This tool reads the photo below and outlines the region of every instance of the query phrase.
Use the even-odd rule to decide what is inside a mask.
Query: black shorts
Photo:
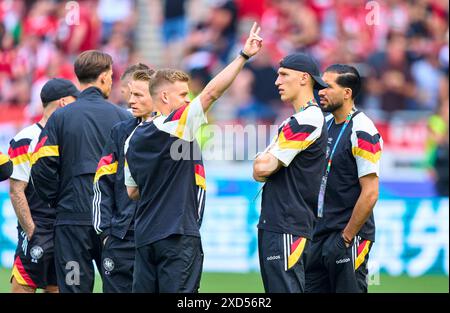
[[[101,272],[101,246],[100,239],[92,226],[84,225],[57,225],[55,228],[55,260],[58,288],[61,293],[89,293],[93,291],[95,276],[93,261],[95,261],[98,270]]]
[[[303,252],[307,244],[307,238],[286,234],[279,233],[258,229],[258,244],[260,269],[265,291],[269,293],[299,293],[304,292],[305,284],[305,277],[303,261]]]
[[[24,286],[28,286],[35,289],[40,288],[44,288],[57,285],[54,258],[54,229],[52,224],[42,224],[35,222],[35,230],[30,241],[20,225],[17,227],[18,231],[18,243],[15,254],[13,268],[11,278],[14,277],[19,284]]]
[[[306,292],[311,293],[366,293],[368,289],[368,285],[367,281],[368,271],[367,265],[369,257],[369,253],[372,246],[372,242],[359,237],[355,238],[353,245],[347,248],[344,244],[341,236],[341,232],[335,232],[316,240],[312,241],[305,255],[306,275]]]
[[[170,293],[196,293],[199,289],[203,263],[203,252],[200,237],[181,235],[172,235],[166,238],[136,249],[136,255],[133,280],[133,292]]]
[[[133,237],[129,236],[123,239],[118,238],[112,235],[109,235],[104,243],[102,251],[102,266],[103,288],[103,293],[128,293],[132,292],[133,274],[135,254],[135,246]]]

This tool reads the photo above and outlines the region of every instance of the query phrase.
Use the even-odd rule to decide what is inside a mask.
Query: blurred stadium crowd
[[[78,1],[36,0],[0,0],[0,107],[24,111],[28,121],[37,120],[41,111],[39,93],[44,83],[51,77],[63,77],[75,81],[72,65],[75,56],[86,49],[101,49],[113,57],[116,84],[126,66],[137,61],[181,68],[190,73],[192,78],[191,87],[193,94],[199,91],[215,72],[234,57],[242,43],[243,35],[240,31],[255,19],[260,22],[265,43],[264,50],[240,75],[227,95],[227,109],[213,111],[210,119],[247,123],[251,122],[274,124],[291,109],[289,105],[280,103],[278,92],[274,85],[279,59],[292,51],[302,51],[312,54],[318,61],[322,69],[333,63],[351,63],[358,68],[364,79],[364,89],[356,102],[375,120],[389,120],[399,112],[413,111],[409,116],[429,119],[430,138],[427,147],[428,163],[436,164],[437,147],[446,146],[447,160],[443,163],[448,167],[448,114],[449,98],[448,81],[449,47],[448,0],[233,0],[82,0]],[[148,1],[149,15],[156,16],[161,46],[164,50],[161,62],[144,59],[135,41],[139,20],[138,1]],[[123,105],[119,89],[114,87],[110,100]],[[72,16],[74,6],[79,14]]]

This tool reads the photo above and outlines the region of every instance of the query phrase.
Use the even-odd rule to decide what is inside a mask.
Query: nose
[[[318,95],[320,96],[324,96],[325,94],[325,89],[322,89],[318,91]]]
[[[280,76],[278,76],[275,82],[275,84],[277,87],[282,84],[280,83],[282,82],[278,81],[280,80],[279,77]]]

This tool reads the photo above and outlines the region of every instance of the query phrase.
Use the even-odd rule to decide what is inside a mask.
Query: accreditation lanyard
[[[317,216],[321,218],[322,216],[323,218],[323,211],[325,194],[327,183],[328,176],[331,169],[332,161],[335,152],[339,142],[352,117],[354,110],[352,110],[348,115],[343,126],[342,127],[337,138],[335,142],[328,160],[326,170],[324,175],[322,178],[319,192],[318,203],[318,211]],[[333,118],[327,128],[328,132],[331,127],[334,121],[334,119]]]

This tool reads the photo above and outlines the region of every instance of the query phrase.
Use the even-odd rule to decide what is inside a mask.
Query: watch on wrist
[[[242,49],[239,54],[245,59],[248,60],[250,59],[250,56],[249,56],[245,53],[244,52]]]

